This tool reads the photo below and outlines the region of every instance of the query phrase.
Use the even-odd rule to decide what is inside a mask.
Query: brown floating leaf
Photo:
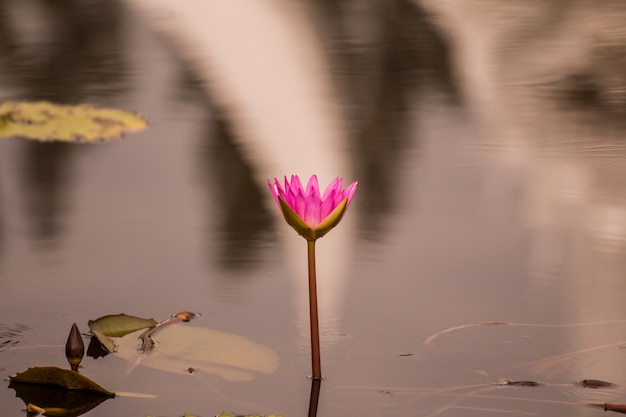
[[[76,372],[55,367],[32,367],[25,371],[9,377],[11,382],[47,385],[62,388],[68,390],[72,390],[87,391],[109,397],[114,397],[115,394],[105,389],[88,378]]]
[[[615,404],[603,403],[605,404],[597,403],[591,403],[587,405],[598,407],[605,409],[603,410],[606,411],[614,411],[619,413],[626,414],[626,404]]]
[[[580,381],[576,383],[584,388],[600,389],[598,388],[611,388],[616,387],[616,384],[614,384],[610,382],[594,379],[585,379]]]
[[[534,381],[526,380],[514,381],[502,378],[501,378],[497,384],[498,385],[518,386],[533,387],[544,385],[543,383]]]

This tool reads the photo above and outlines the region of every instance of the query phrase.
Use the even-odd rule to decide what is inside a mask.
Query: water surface
[[[278,372],[246,382],[229,382],[208,374],[172,374],[141,366],[127,376],[127,363],[113,356],[84,360],[81,372],[111,390],[155,394],[159,399],[116,398],[105,402],[86,415],[214,415],[222,411],[306,416],[310,391],[305,243],[278,217],[266,184],[267,177],[317,172],[325,184],[337,175],[360,185],[345,221],[318,243],[323,373],[318,415],[392,416],[596,415],[602,411],[581,405],[590,402],[622,402],[623,390],[589,390],[574,384],[590,377],[626,385],[623,362],[626,220],[624,121],[625,102],[623,6],[594,7],[565,1],[562,9],[473,0],[456,6],[438,2],[391,1],[366,5],[356,1],[303,3],[251,1],[248,9],[216,2],[191,2],[172,11],[165,2],[129,1],[82,4],[4,1],[0,5],[0,100],[45,100],[119,107],[146,115],[152,127],[119,140],[92,145],[30,142],[19,138],[0,142],[0,371],[6,376],[33,366],[66,366],[62,347],[73,322],[85,333],[87,320],[119,312],[162,320],[183,309],[203,313],[191,324],[241,335],[274,349],[281,359]],[[25,406],[9,388],[0,390],[0,409],[17,414]],[[542,381],[541,387],[496,386],[500,379]]]

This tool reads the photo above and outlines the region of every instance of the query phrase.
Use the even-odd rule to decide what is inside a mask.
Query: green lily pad
[[[76,372],[56,367],[32,367],[25,371],[9,377],[12,383],[26,383],[53,386],[67,390],[87,391],[109,397],[115,397],[114,393],[107,390],[102,387],[88,378]]]
[[[109,352],[114,353],[117,349],[115,342],[110,337],[120,337],[137,331],[155,327],[157,323],[153,318],[146,319],[124,314],[118,314],[116,315],[109,315],[101,317],[95,320],[88,320],[88,326],[94,335]]]
[[[262,415],[258,414],[252,415],[237,415],[231,414],[224,412],[223,412],[216,416],[217,417],[283,417],[278,415],[273,414],[267,415]]]
[[[44,101],[36,102],[9,102],[0,103],[0,139],[19,137],[41,141],[86,142],[116,138],[120,137],[125,133],[143,130],[148,126],[145,119],[136,114],[113,108],[96,108],[88,104],[70,105],[59,105]]]
[[[147,354],[138,351],[138,337],[144,332],[139,331],[120,338],[114,339],[118,346],[117,355],[132,362],[132,366],[141,365],[165,371],[176,373],[206,373],[216,375],[230,381],[243,381],[253,379],[256,374],[272,374],[279,368],[279,356],[270,348],[252,341],[244,337],[206,328],[176,324],[163,329],[154,336],[156,344],[154,350]]]

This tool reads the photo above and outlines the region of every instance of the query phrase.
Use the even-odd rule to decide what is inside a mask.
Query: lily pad
[[[19,137],[41,141],[86,142],[116,138],[120,137],[125,133],[143,130],[148,126],[145,119],[139,115],[115,108],[96,108],[88,104],[70,105],[60,105],[44,101],[36,102],[9,102],[0,103],[0,139]]]
[[[279,365],[278,355],[270,348],[241,336],[210,329],[177,324],[165,328],[155,336],[155,349],[148,354],[138,351],[138,339],[142,332],[137,332],[124,337],[114,339],[118,346],[117,355],[132,362],[133,367],[138,364],[169,372],[190,374],[189,370],[193,368],[193,374],[206,373],[217,375],[229,381],[243,381],[253,379],[256,374],[272,374],[278,369]]]
[[[102,316],[98,319],[88,321],[88,326],[94,335],[109,352],[114,353],[117,349],[115,344],[111,337],[120,337],[136,331],[154,327],[158,324],[153,318],[146,319],[124,314]]]
[[[216,416],[217,417],[283,417],[278,415],[273,414],[267,415],[262,415],[258,414],[252,415],[237,415],[231,414],[224,412],[223,412]]]
[[[76,372],[55,367],[32,367],[25,371],[9,377],[12,383],[24,383],[46,385],[61,388],[66,390],[87,391],[93,393],[102,395],[106,397],[115,397],[114,393],[107,390],[102,387],[88,378]]]

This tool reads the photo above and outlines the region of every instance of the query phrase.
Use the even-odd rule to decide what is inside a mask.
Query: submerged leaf
[[[138,330],[142,330],[155,327],[158,323],[153,319],[146,319],[124,314],[119,314],[115,315],[109,315],[101,317],[95,320],[89,320],[88,325],[94,335],[109,352],[113,353],[117,350],[114,342],[110,337],[120,337]]]
[[[47,385],[65,389],[68,390],[87,391],[109,397],[115,397],[114,393],[107,390],[102,387],[88,378],[76,372],[55,367],[32,367],[25,371],[9,377],[12,383],[23,383]]]
[[[73,105],[59,105],[47,102],[9,102],[0,103],[0,139],[14,137],[20,137],[42,141],[60,141],[69,142],[82,141],[87,142],[121,137],[123,133],[144,130],[147,126],[147,122],[138,115],[117,109],[109,108],[96,108],[87,104]]]
[[[256,373],[271,374],[279,368],[279,360],[277,354],[271,349],[241,336],[200,327],[177,325],[165,327],[154,337],[157,346],[148,354],[137,351],[140,331],[115,340],[118,345],[117,356],[133,361],[133,367],[139,362],[143,365],[161,370],[178,373],[189,373],[188,369],[194,369],[193,374],[206,373],[218,375],[227,380],[236,381],[251,380]]]

